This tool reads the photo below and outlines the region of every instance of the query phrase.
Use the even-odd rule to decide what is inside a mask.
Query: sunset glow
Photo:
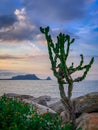
[[[71,54],[68,63],[69,65],[74,58],[77,65],[80,59],[79,56],[80,54],[84,54],[86,62],[90,60],[90,58],[94,56],[95,57],[95,61],[92,68],[89,73],[89,75],[86,79],[93,79],[98,80],[98,1],[96,0],[79,0],[81,1],[73,0],[74,1],[68,0],[58,0],[54,2],[53,0],[44,0],[40,1],[38,0],[34,1],[30,0],[1,0],[0,3],[0,77],[5,76],[6,76],[6,72],[15,73],[33,73],[43,77],[46,76],[52,76],[51,65],[49,60],[46,42],[43,35],[41,33],[39,29],[40,26],[50,26],[51,30],[50,32],[54,40],[56,40],[56,36],[61,32],[65,33],[66,34],[70,34],[73,39],[73,37],[76,39],[74,44],[72,45],[71,50]]]

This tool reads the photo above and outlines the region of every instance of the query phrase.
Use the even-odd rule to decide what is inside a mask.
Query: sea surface
[[[0,80],[0,96],[4,94],[5,93],[13,93],[22,94],[31,95],[35,97],[37,97],[45,95],[51,96],[52,98],[59,99],[60,97],[58,86],[57,82],[54,80],[48,80],[50,81],[46,80]],[[98,92],[98,80],[87,80],[83,81],[79,83],[75,83],[74,86],[72,98],[84,95],[91,92]],[[65,90],[67,93],[67,85],[65,85]]]

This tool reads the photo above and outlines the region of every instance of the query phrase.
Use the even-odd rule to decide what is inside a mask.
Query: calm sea
[[[56,81],[52,80],[48,81],[46,80],[37,80],[39,81],[35,80],[0,80],[0,96],[4,94],[5,93],[11,93],[24,94],[31,95],[35,97],[38,97],[44,95],[48,95],[52,97],[53,98],[55,98],[59,99],[60,98],[59,94],[58,85]],[[71,97],[76,97],[92,92],[98,92],[98,80],[96,80],[90,81],[92,80],[86,81],[86,80],[79,83],[75,83],[74,85],[73,96]],[[67,86],[65,86],[65,91],[67,91]]]

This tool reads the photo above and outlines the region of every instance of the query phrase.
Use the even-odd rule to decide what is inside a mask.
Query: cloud
[[[5,28],[11,26],[17,21],[17,17],[14,15],[3,15],[1,16],[0,17],[0,29],[3,28]]]
[[[76,19],[80,19],[84,16],[84,12],[86,3],[85,0],[80,1],[76,0],[73,2],[69,0],[64,1],[66,0],[56,1],[56,2],[52,0],[49,1],[43,0],[41,2],[38,0],[34,1],[28,0],[23,0],[24,7],[20,9],[14,7],[13,12],[11,12],[15,15],[4,15],[0,16],[1,18],[0,27],[5,27],[1,30],[0,31],[0,41],[11,41],[9,42],[15,41],[13,42],[28,40],[32,41],[37,40],[37,35],[39,35],[40,31],[39,32],[39,27],[43,25],[49,24],[54,22],[56,23],[60,22],[61,23],[74,20]],[[6,1],[7,3],[7,0]]]
[[[2,55],[4,54],[0,55],[0,60],[13,59],[21,59],[21,57],[14,56],[12,55],[6,54]]]
[[[37,31],[36,27],[33,23],[31,24],[27,16],[26,17],[25,9],[23,8],[20,10],[16,9],[15,12],[14,11],[16,18],[17,16],[17,20],[10,28],[10,26],[6,28],[3,28],[3,30],[1,30],[0,35],[0,40],[3,41],[7,41],[11,42],[15,41],[13,42],[17,41],[16,42],[20,41],[31,40],[29,41],[34,40],[34,37],[36,37]],[[7,24],[8,26],[8,23]]]
[[[60,22],[64,22],[74,20],[83,18],[85,14],[85,10],[87,3],[85,0],[73,0],[75,1],[69,0],[59,0],[61,1],[49,0],[50,1],[44,0],[40,1],[38,0],[34,1],[28,0],[24,0],[24,5],[26,9],[28,14],[33,18],[31,19],[36,19],[36,20],[40,19],[40,22],[45,24],[46,23],[52,22],[54,21],[56,23]]]
[[[18,55],[10,54],[0,54],[0,60],[25,60],[23,61],[27,60],[25,61],[31,61],[33,59],[41,59],[42,57],[46,57],[45,58],[49,56],[45,54],[38,55],[40,54],[33,55],[33,52],[32,54],[30,53],[25,53],[23,54],[16,54]],[[43,58],[43,60],[44,60],[44,59]]]
[[[19,43],[23,41],[28,41],[32,42],[36,44],[37,42],[40,43],[45,43],[44,39],[43,39],[39,30],[39,27],[42,26],[48,25],[51,26],[51,23],[57,25],[55,24],[59,25],[58,28],[58,29],[56,28],[51,32],[55,33],[53,37],[57,36],[58,32],[64,32],[65,34],[69,34],[74,37],[78,39],[78,35],[71,33],[71,31],[67,31],[67,29],[64,30],[60,29],[59,30],[61,24],[65,25],[63,27],[69,23],[75,21],[73,20],[78,20],[83,19],[86,13],[87,4],[89,4],[94,1],[92,0],[86,0],[88,1],[82,0],[81,1],[77,0],[72,1],[70,0],[63,0],[59,1],[49,0],[51,1],[45,0],[40,1],[38,0],[34,1],[28,0],[21,0],[22,4],[21,10],[18,6],[19,5],[18,3],[16,7],[14,4],[18,2],[15,1],[11,3],[11,7],[13,5],[14,5],[13,9],[12,11],[9,7],[9,9],[13,15],[4,15],[0,16],[1,17],[0,26],[3,29],[0,29],[0,41],[2,41],[6,43]],[[5,4],[7,2],[8,4],[8,0],[5,0]],[[2,1],[0,2],[4,4],[4,2]],[[8,9],[7,5],[6,8]],[[11,0],[9,1],[11,2]]]
[[[72,21],[78,19],[82,19],[80,18],[84,17],[86,4],[85,0],[80,1],[76,0],[74,0],[74,2],[70,0],[66,0],[56,1],[56,2],[53,0],[48,1],[44,0],[40,1],[38,0],[34,1],[28,0],[23,0],[23,3],[24,7],[20,9],[16,8],[16,10],[14,7],[14,13],[13,17],[11,16],[6,16],[5,18],[5,15],[1,17],[2,21],[1,19],[0,27],[5,27],[1,30],[0,31],[0,41],[14,42],[30,40],[28,41],[39,41],[38,37],[40,33],[39,28],[39,27],[47,24],[48,25],[50,25],[50,23],[55,23],[55,24],[60,22],[61,24],[67,22]],[[67,30],[64,32],[68,32]]]
[[[0,70],[0,77],[3,76],[8,76],[17,74],[17,73],[5,70]]]

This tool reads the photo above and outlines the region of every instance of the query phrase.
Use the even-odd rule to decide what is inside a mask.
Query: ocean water
[[[47,81],[49,80],[0,80],[0,96],[4,94],[5,93],[13,93],[22,94],[31,95],[35,97],[38,97],[43,95],[47,95],[53,97],[51,98],[59,99],[60,97],[58,86],[57,82],[53,80]],[[83,81],[79,83],[75,83],[74,86],[72,98],[84,95],[91,92],[98,92],[98,80],[87,80]],[[67,93],[67,87],[65,84],[65,90]]]

